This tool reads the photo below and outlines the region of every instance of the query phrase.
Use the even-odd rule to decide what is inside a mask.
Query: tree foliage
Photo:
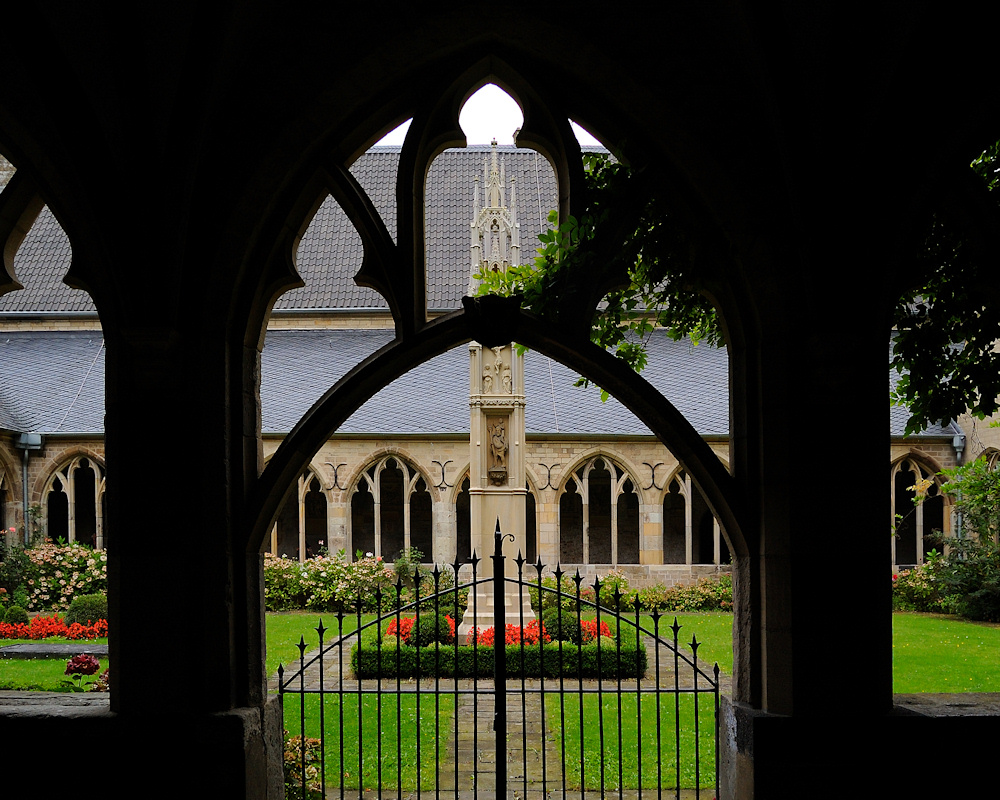
[[[556,211],[548,215],[553,227],[541,234],[538,254],[534,261],[502,273],[479,274],[479,294],[521,295],[523,307],[559,323],[561,314],[598,303],[591,322],[590,338],[640,372],[646,365],[649,338],[659,330],[676,340],[684,337],[718,346],[723,342],[719,319],[710,301],[700,292],[695,261],[695,246],[670,210],[661,186],[653,176],[600,154],[585,154],[586,191],[583,213],[559,223]],[[908,408],[907,434],[915,433],[940,420],[948,421],[967,411],[980,418],[1000,410],[1000,354],[994,347],[1000,336],[1000,303],[983,292],[995,278],[996,266],[953,214],[935,214],[913,255],[914,286],[900,297],[894,309],[891,367],[899,376],[890,391],[890,402]],[[994,209],[1000,196],[1000,152],[1000,140],[986,149],[970,166],[979,177]],[[607,275],[613,276],[597,298],[592,295]]]
[[[943,471],[949,480],[943,486],[943,491],[954,498],[955,508],[961,515],[962,524],[961,537],[951,537],[946,540],[948,551],[942,578],[949,596],[945,604],[948,609],[971,619],[1000,622],[1000,471],[985,459],[980,458],[961,466]]]
[[[588,301],[596,280],[612,275],[609,287],[592,318],[589,338],[640,372],[646,365],[648,340],[658,330],[676,340],[686,337],[718,346],[722,339],[714,306],[698,292],[691,244],[649,175],[631,169],[603,154],[584,154],[586,183],[584,212],[578,217],[571,216],[560,224],[555,210],[548,215],[552,227],[540,234],[540,246],[535,261],[501,272],[478,273],[479,294],[522,295],[522,307],[558,322],[561,314]]]
[[[915,272],[922,279],[899,299],[893,315],[894,336],[891,366],[899,375],[889,401],[906,407],[910,414],[905,433],[915,433],[937,421],[954,419],[966,411],[979,419],[1000,410],[1000,354],[995,349],[1000,336],[1000,304],[986,290],[995,281],[996,263],[954,216],[942,213],[934,215],[926,236],[914,258]],[[1000,193],[992,193],[998,184],[1000,145],[997,141],[969,165],[981,179],[992,211],[1000,211]]]

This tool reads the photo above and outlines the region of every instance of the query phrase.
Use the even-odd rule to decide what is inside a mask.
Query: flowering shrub
[[[634,609],[634,601],[635,593],[629,591],[629,581],[624,571],[618,568],[610,570],[604,578],[600,579],[600,592],[599,601],[604,608],[617,609],[616,602],[616,591],[618,601],[622,610],[629,609]]]
[[[543,625],[536,619],[525,625],[523,629],[517,625],[507,623],[505,633],[505,645],[520,645],[522,641],[526,645],[538,645],[540,635],[543,643],[549,643],[551,640]],[[469,635],[469,643],[479,646],[493,647],[495,639],[495,632],[493,626],[485,629],[475,628]]]
[[[731,611],[733,607],[732,588],[732,575],[724,574],[716,578],[704,578],[692,585],[667,587],[660,585],[639,590],[637,596],[640,607],[645,610],[698,611],[712,611],[716,610]]]
[[[892,576],[892,604],[893,610],[935,612],[945,611],[945,603],[946,587],[943,582],[945,562],[932,550],[924,564],[917,566],[910,570],[903,570]]]
[[[65,674],[71,676],[71,680],[61,682],[65,687],[72,691],[79,692],[85,691],[82,677],[96,674],[100,669],[100,663],[96,657],[88,653],[81,653],[71,658],[67,663]]]
[[[321,762],[321,741],[316,738],[295,736],[286,738],[283,752],[285,796],[290,800],[311,800],[324,797],[323,788],[320,784],[321,780],[320,766]],[[303,787],[303,765],[305,769],[305,787]]]
[[[54,637],[60,637],[75,640],[90,640],[107,637],[107,620],[99,620],[92,625],[85,625],[77,622],[67,626],[62,618],[57,615],[48,617],[37,616],[23,624],[0,623],[0,639],[25,639],[38,640]]]
[[[66,675],[92,675],[97,673],[100,669],[100,663],[96,657],[88,653],[81,653],[68,660],[65,672]]]
[[[362,611],[376,610],[376,589],[389,587],[395,583],[395,572],[380,558],[369,554],[353,562],[348,561],[344,552],[331,556],[317,556],[302,563],[288,558],[265,555],[264,571],[265,585],[265,603],[267,610],[276,611],[303,608],[319,611],[354,609],[360,603]],[[395,601],[395,591],[386,591],[383,600],[383,609],[390,608]]]
[[[91,692],[110,692],[110,683],[109,670],[105,669],[98,679],[91,683],[90,688]]]
[[[577,598],[577,585],[575,580],[567,575],[563,575],[558,585],[553,575],[549,575],[542,578],[541,605],[539,606],[539,592],[536,582],[532,581],[529,587],[529,593],[532,607],[537,613],[541,610],[557,607],[560,603],[564,610],[576,612]],[[595,599],[595,592],[593,587],[581,583],[579,587],[581,603],[593,603]],[[558,595],[554,589],[563,593]]]
[[[400,617],[398,626],[395,618],[390,621],[386,630],[386,636],[390,637],[396,636],[404,643],[409,643],[410,638],[415,621],[415,617]]]
[[[80,543],[57,545],[47,542],[23,551],[29,559],[25,582],[30,610],[38,611],[51,610],[67,610],[74,595],[107,592],[107,554]]]

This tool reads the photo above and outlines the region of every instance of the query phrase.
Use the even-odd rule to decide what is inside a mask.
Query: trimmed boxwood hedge
[[[643,677],[647,666],[646,647],[636,647],[634,642],[623,642],[619,645],[605,638],[602,645],[597,642],[578,646],[565,642],[548,644],[541,648],[537,645],[507,645],[506,650],[506,671],[509,678],[522,677],[522,657],[525,677],[547,677],[610,679]],[[396,647],[394,643],[386,641],[380,649],[374,642],[353,646],[351,653],[351,666],[357,678],[412,678],[416,677],[467,678],[492,678],[494,667],[494,647],[441,645],[418,648],[407,646]]]

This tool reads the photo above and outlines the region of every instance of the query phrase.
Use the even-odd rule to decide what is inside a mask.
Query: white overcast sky
[[[499,145],[513,145],[513,132],[522,125],[523,116],[516,102],[500,88],[492,84],[488,84],[475,93],[466,103],[460,115],[460,123],[466,135],[468,145],[489,144],[495,137]],[[406,122],[385,136],[378,144],[383,145],[401,145],[410,122]],[[600,143],[573,122],[573,128],[581,144],[598,144]]]

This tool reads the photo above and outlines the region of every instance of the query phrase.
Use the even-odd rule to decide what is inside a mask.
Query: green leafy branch
[[[540,234],[537,255],[533,262],[500,272],[477,273],[479,295],[522,296],[522,307],[555,322],[597,302],[589,330],[590,339],[639,372],[647,366],[649,338],[658,330],[676,340],[688,337],[696,344],[703,341],[718,346],[723,342],[714,306],[697,291],[693,245],[670,213],[653,175],[635,171],[601,153],[584,155],[586,185],[584,211],[579,218],[571,216],[560,223],[556,210],[549,213],[550,228]],[[587,379],[580,379],[577,385],[588,385]],[[594,297],[595,286],[604,294]]]

